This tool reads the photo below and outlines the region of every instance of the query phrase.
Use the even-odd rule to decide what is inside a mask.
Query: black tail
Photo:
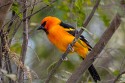
[[[88,69],[88,70],[90,73],[94,81],[97,82],[97,80],[100,81],[101,80],[100,77],[95,68],[93,65],[93,63]]]

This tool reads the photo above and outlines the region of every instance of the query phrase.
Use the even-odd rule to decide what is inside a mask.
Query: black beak
[[[44,30],[48,35],[48,31],[42,26],[41,26],[36,30]]]
[[[36,30],[41,30],[42,28],[42,30],[46,29],[42,26],[41,26]]]

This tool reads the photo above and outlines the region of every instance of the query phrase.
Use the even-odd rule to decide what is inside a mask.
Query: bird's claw
[[[68,57],[64,57],[66,58],[61,58],[63,62],[64,61],[68,61]]]
[[[69,43],[68,47],[71,52],[74,52],[74,49]]]

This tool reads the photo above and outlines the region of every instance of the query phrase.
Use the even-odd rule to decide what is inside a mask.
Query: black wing
[[[89,51],[93,50],[92,49],[91,45],[89,43],[86,38],[82,35],[81,34],[80,39],[86,43],[89,47]]]
[[[64,27],[65,29],[66,27],[66,31],[72,35],[75,36],[76,32],[77,33],[79,32],[72,26],[68,24],[66,24],[62,22],[59,24]],[[80,39],[86,43],[89,47],[89,50],[93,49],[92,48],[88,41],[87,40],[82,34],[80,37]]]
[[[62,22],[59,24],[64,27],[68,33],[72,34],[74,37],[75,35],[78,31],[72,26],[68,24],[66,24]]]

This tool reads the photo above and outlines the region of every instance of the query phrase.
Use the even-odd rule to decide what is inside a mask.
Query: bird
[[[40,27],[36,30],[41,30],[45,31],[46,34],[50,42],[57,47],[60,51],[65,52],[67,48],[67,47],[71,42],[72,44],[72,42],[75,37],[76,33],[78,33],[78,30],[77,30],[71,25],[67,23],[65,23],[58,18],[53,16],[48,16],[44,18],[43,19],[41,22],[41,23]],[[82,57],[83,61],[85,59],[89,51],[93,50],[92,49],[91,45],[89,43],[86,38],[82,35],[81,35],[78,40],[74,45],[72,48],[73,51],[70,51],[70,53],[74,53],[75,52]],[[102,80],[100,78],[100,77],[93,64],[88,68],[88,70],[92,77],[95,82]]]

